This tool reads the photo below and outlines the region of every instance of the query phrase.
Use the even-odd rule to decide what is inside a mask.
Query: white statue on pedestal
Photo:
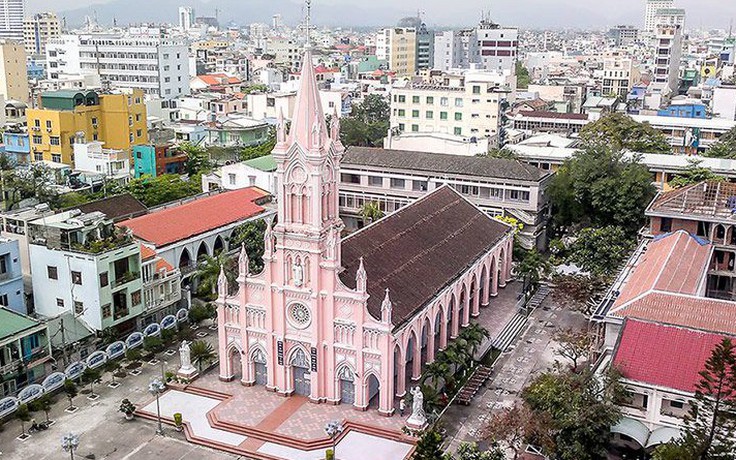
[[[412,410],[412,415],[408,418],[406,423],[412,427],[419,428],[424,428],[427,424],[426,414],[423,407],[423,394],[419,386],[417,386],[410,390],[413,397]]]
[[[198,373],[197,369],[192,365],[191,360],[191,355],[189,343],[185,340],[183,340],[179,349],[181,366],[177,373],[180,377],[187,378],[191,378]]]

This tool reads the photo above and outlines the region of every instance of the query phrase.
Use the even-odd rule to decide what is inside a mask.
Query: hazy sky
[[[603,26],[621,23],[640,25],[643,21],[644,0],[519,0],[507,1],[473,0],[313,0],[315,22],[319,23],[319,19],[331,5],[339,6],[341,10],[352,7],[362,10],[355,20],[356,26],[364,18],[371,24],[391,17],[414,13],[421,8],[426,14],[426,22],[431,25],[455,25],[476,23],[480,10],[491,9],[494,20],[503,24],[524,27],[540,26],[559,27]],[[675,0],[676,6],[687,9],[687,27],[728,28],[730,19],[736,19],[736,0]],[[49,10],[61,11],[88,7],[94,4],[117,2],[125,6],[125,0],[26,0],[30,11]],[[247,7],[249,0],[198,0],[210,6],[221,5],[227,14],[228,3],[234,2]],[[119,19],[125,21],[125,7],[119,12]],[[158,0],[151,0],[150,7],[157,10]],[[177,12],[171,11],[171,21],[175,20]],[[195,1],[180,0],[183,6]],[[302,1],[292,0],[293,4],[300,5]]]

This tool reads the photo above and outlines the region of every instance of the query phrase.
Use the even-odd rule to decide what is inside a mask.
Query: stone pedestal
[[[186,379],[190,381],[197,377],[199,373],[197,369],[193,366],[189,366],[187,367],[182,367],[178,370],[177,375],[179,378]]]

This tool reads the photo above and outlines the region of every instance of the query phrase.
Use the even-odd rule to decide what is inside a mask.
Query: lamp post
[[[153,378],[149,384],[149,392],[156,397],[157,417],[157,427],[156,434],[163,435],[163,429],[161,419],[160,407],[159,398],[165,389],[165,386],[162,381],[158,378]]]
[[[62,449],[66,452],[69,452],[71,460],[74,460],[74,451],[78,448],[79,444],[79,436],[72,433],[68,433],[62,437],[61,442]]]
[[[336,451],[336,437],[345,430],[341,422],[336,420],[328,422],[325,426],[325,431],[328,436],[332,439],[333,449],[333,455],[335,460],[337,460]]]

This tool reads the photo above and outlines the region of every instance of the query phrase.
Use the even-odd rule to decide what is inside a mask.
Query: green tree
[[[240,150],[239,155],[240,161],[244,161],[265,156],[271,154],[276,144],[276,127],[271,127],[268,132],[267,139],[262,143],[258,145],[244,147]],[[288,128],[288,122],[287,124],[287,130]]]
[[[214,317],[216,313],[215,309],[212,305],[208,303],[203,305],[199,304],[192,305],[189,311],[189,319],[193,324],[197,325],[206,319],[210,319]],[[183,334],[182,334],[185,330],[183,329],[180,333],[180,339],[183,339]]]
[[[635,240],[626,233],[621,227],[609,226],[601,228],[584,228],[577,234],[577,238],[570,247],[568,260],[574,263],[595,275],[613,275],[625,260],[635,245]]]
[[[437,460],[442,459],[443,454],[442,447],[443,437],[439,432],[434,429],[429,429],[423,432],[417,443],[415,451],[413,456],[413,460]]]
[[[481,451],[479,447],[476,443],[463,442],[460,445],[455,455],[445,454],[442,458],[442,460],[505,460],[505,455],[503,450],[496,445],[492,445],[488,450]]]
[[[736,158],[736,127],[733,127],[719,138],[717,142],[711,145],[709,149],[707,149],[703,155],[707,157],[722,158],[727,158],[732,159]]]
[[[625,388],[620,382],[620,373],[613,368],[603,375],[598,375],[590,368],[581,369],[577,372],[556,368],[537,377],[522,393],[522,397],[536,416],[546,421],[548,435],[552,442],[550,446],[543,447],[548,455],[557,460],[584,460],[605,459],[611,427],[621,418],[621,405],[627,401],[629,397]]]
[[[518,60],[516,63],[517,89],[527,89],[530,82],[530,77],[528,69]]]
[[[163,341],[160,337],[152,336],[146,336],[143,341],[143,348],[147,351],[151,353],[156,353],[162,351],[164,347]]]
[[[358,146],[381,147],[383,139],[387,135],[389,127],[390,109],[390,105],[386,98],[380,95],[372,94],[365,97],[362,103],[354,105],[350,116],[341,118],[340,121],[341,130],[340,135],[342,143],[347,146]]]
[[[235,258],[231,257],[224,253],[222,253],[215,257],[209,256],[205,256],[198,261],[197,268],[195,275],[197,283],[197,296],[207,300],[213,300],[217,298],[217,290],[219,275],[222,267],[228,281],[228,291],[234,290],[237,285],[236,281],[238,274],[237,262]]]
[[[604,116],[592,123],[587,124],[581,129],[580,138],[585,144],[592,146],[600,145],[607,146],[616,150],[627,150],[642,153],[672,154],[672,148],[664,135],[647,123],[639,123],[633,120],[630,116],[616,112]]]
[[[384,217],[384,214],[377,202],[371,201],[364,203],[360,210],[360,213],[365,223],[371,223],[379,220]]]
[[[709,181],[726,181],[725,177],[714,174],[710,169],[700,166],[703,160],[688,159],[688,167],[681,173],[676,175],[673,180],[669,181],[669,185],[674,188],[679,188],[688,185],[708,180]]]
[[[185,167],[186,173],[190,176],[194,176],[201,173],[210,171],[212,168],[212,163],[206,148],[186,142],[177,147],[187,155],[187,159]]]
[[[262,219],[255,222],[250,222],[242,225],[233,230],[228,243],[230,250],[240,248],[243,243],[245,247],[249,260],[249,269],[251,273],[260,273],[264,267],[263,261],[264,245],[264,239],[266,227],[266,223]]]
[[[522,260],[517,267],[516,270],[520,278],[527,278],[532,285],[538,284],[542,277],[546,276],[550,269],[549,261],[535,249],[526,252]]]
[[[685,419],[683,436],[657,448],[654,458],[660,460],[675,458],[682,460],[733,460],[736,456],[736,420],[733,415],[736,410],[736,351],[730,339],[725,338],[715,346],[700,375],[701,379],[696,386],[695,398],[691,401],[689,412]]]
[[[550,196],[553,206],[554,223],[559,227],[580,226],[606,226],[613,225],[622,227],[630,234],[635,234],[645,222],[644,210],[656,193],[650,173],[646,167],[639,163],[639,158],[624,159],[622,152],[614,150],[604,145],[587,147],[577,152],[561,166],[555,175],[550,190]]]
[[[191,176],[187,178],[174,174],[165,174],[154,178],[147,176],[140,178],[131,180],[126,187],[127,191],[148,207],[152,207],[176,200],[193,196],[201,193],[201,176]]]
[[[53,398],[49,393],[45,393],[31,403],[33,410],[43,411],[45,415],[46,422],[50,422],[49,414],[53,404]]]
[[[135,363],[140,361],[142,357],[142,353],[141,352],[138,348],[131,348],[133,349],[128,349],[125,354],[125,359],[132,363]]]
[[[66,379],[64,382],[63,389],[69,402],[69,409],[74,409],[73,402],[73,398],[77,396],[78,392],[77,386],[71,379]]]
[[[202,340],[198,340],[191,343],[190,348],[190,353],[192,362],[196,363],[201,373],[203,364],[208,362],[212,360],[215,356],[214,350],[212,344]]]
[[[21,404],[16,410],[15,415],[17,419],[21,422],[22,428],[22,432],[21,437],[26,435],[25,427],[25,423],[31,420],[30,410],[27,404]]]
[[[90,396],[95,396],[94,389],[94,383],[97,383],[101,377],[101,373],[99,369],[96,368],[86,367],[82,374],[82,380],[90,385]]]
[[[523,451],[525,444],[531,443],[549,448],[552,444],[547,436],[546,423],[524,403],[515,403],[512,407],[506,408],[497,413],[493,414],[482,429],[482,437],[494,443],[502,443],[513,452],[513,460],[517,460]]]
[[[119,359],[111,359],[106,361],[104,367],[105,371],[109,372],[111,375],[111,383],[115,385],[115,374],[120,371],[121,365]]]

